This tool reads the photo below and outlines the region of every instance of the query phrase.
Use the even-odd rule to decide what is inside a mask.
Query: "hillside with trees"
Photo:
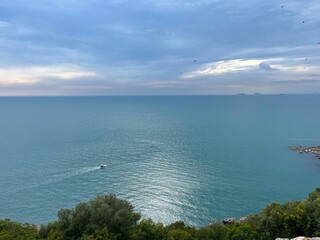
[[[314,191],[303,201],[290,202],[282,204],[278,203],[273,203],[267,206],[259,213],[248,216],[244,221],[240,221],[230,224],[225,224],[216,222],[200,228],[196,228],[192,226],[187,226],[184,222],[179,221],[166,226],[161,223],[156,223],[149,219],[141,219],[141,216],[128,201],[119,199],[114,195],[99,196],[88,202],[80,203],[72,209],[61,209],[58,213],[58,219],[46,225],[39,227],[32,225],[16,223],[9,220],[0,220],[0,240],[7,240],[15,239],[24,240],[38,239],[61,240],[173,240],[272,240],[278,237],[292,238],[298,236],[310,236],[308,237],[320,236],[320,188]]]

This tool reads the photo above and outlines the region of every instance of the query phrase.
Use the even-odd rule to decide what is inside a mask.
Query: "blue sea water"
[[[0,218],[8,218],[17,221],[41,224],[57,219],[57,211],[61,208],[70,208],[82,201],[86,201],[99,194],[113,193],[131,202],[142,215],[167,224],[177,220],[182,220],[191,225],[200,226],[228,217],[240,217],[258,211],[268,203],[301,200],[305,198],[309,192],[320,186],[320,161],[311,155],[298,153],[288,150],[289,145],[302,145],[307,146],[320,145],[320,95],[280,95],[268,96],[198,96],[142,97],[24,97],[0,98]],[[108,168],[101,170],[99,169],[100,163],[108,163]]]

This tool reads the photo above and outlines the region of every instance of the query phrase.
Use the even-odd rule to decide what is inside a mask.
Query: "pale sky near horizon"
[[[262,1],[244,0],[108,0],[0,0],[0,96],[106,95],[147,95],[212,94],[263,93],[267,94],[280,93],[309,93],[320,92],[320,0],[299,1],[295,0],[266,0]]]

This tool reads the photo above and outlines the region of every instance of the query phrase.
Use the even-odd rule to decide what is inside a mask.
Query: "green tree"
[[[98,231],[96,229],[108,229],[108,234],[110,238],[120,240],[129,238],[131,232],[134,228],[140,218],[140,214],[133,211],[133,206],[126,201],[118,199],[113,195],[108,195],[106,196],[98,196],[94,199],[86,203],[80,203],[73,209],[61,209],[58,213],[58,221],[50,227],[54,231],[50,234],[61,234],[64,239],[79,239],[83,236],[90,236]]]
[[[274,239],[278,237],[292,238],[298,236],[304,235],[305,236],[319,236],[320,230],[320,189],[316,189],[316,191],[312,192],[306,200],[299,202],[290,202],[282,204],[276,203],[271,204],[266,207],[258,214],[249,217],[249,221],[251,225],[256,227],[261,232],[261,236],[265,239]]]
[[[12,222],[9,220],[0,220],[0,239],[7,240],[29,240],[40,239],[36,227],[32,225],[29,225]]]
[[[213,223],[205,227],[200,228],[197,233],[197,238],[200,240],[213,240],[211,239],[218,240],[223,240],[225,237],[227,230],[225,226],[220,223],[216,222],[217,223]]]
[[[168,231],[165,228],[161,223],[156,224],[150,219],[145,219],[147,220],[142,220],[135,228],[131,236],[131,240],[159,240],[166,239],[168,235]]]
[[[304,213],[302,218],[302,222],[305,235],[310,236],[320,236],[320,188],[317,188],[314,192],[310,193],[308,197],[304,203]]]
[[[105,227],[103,228],[96,228],[92,234],[90,235],[86,235],[85,233],[82,237],[82,240],[110,240],[109,236],[109,232],[107,228]]]
[[[228,240],[256,240],[260,239],[260,237],[257,231],[252,225],[245,223],[237,223],[228,227],[228,231],[225,239]]]
[[[187,231],[184,229],[174,229],[169,232],[169,238],[167,239],[174,240],[194,240],[193,236]]]
[[[196,233],[196,229],[192,227],[186,226],[184,222],[182,221],[178,221],[174,223],[173,223],[166,227],[169,232],[169,234],[168,235],[170,240],[191,240],[195,239]]]

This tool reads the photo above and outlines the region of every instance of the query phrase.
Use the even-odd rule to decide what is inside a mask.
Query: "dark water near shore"
[[[320,145],[320,95],[286,95],[284,96],[230,96],[176,97],[89,97],[43,98],[0,98],[0,218],[8,218],[18,221],[36,223],[45,223],[56,219],[56,213],[60,208],[71,207],[80,202],[88,200],[98,194],[114,193],[119,197],[129,200],[144,216],[166,223],[182,220],[189,224],[199,226],[230,216],[239,217],[258,211],[267,204],[274,201],[280,202],[304,199],[309,192],[320,186],[320,161],[309,155],[290,151],[287,147],[291,145]],[[98,167],[100,163],[107,163],[108,167],[102,171]]]

